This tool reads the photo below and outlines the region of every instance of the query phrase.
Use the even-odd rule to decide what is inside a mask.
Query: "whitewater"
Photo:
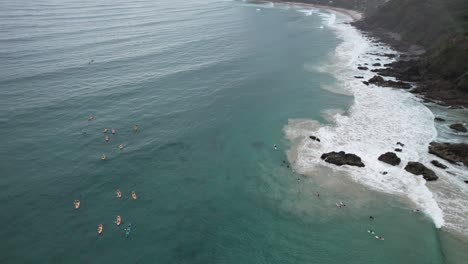
[[[342,42],[330,56],[328,63],[315,70],[333,74],[337,81],[335,86],[322,85],[323,88],[335,93],[350,94],[354,97],[354,104],[346,111],[339,109],[330,109],[323,112],[323,116],[330,123],[322,124],[315,120],[303,119],[290,119],[284,130],[287,138],[293,142],[293,146],[288,153],[294,168],[299,174],[312,175],[322,166],[337,170],[344,171],[357,182],[375,190],[404,197],[408,200],[411,208],[421,210],[432,218],[437,228],[445,227],[463,233],[468,226],[466,216],[468,209],[463,202],[466,198],[466,188],[461,181],[450,179],[451,175],[434,167],[429,162],[434,159],[442,161],[428,153],[428,145],[438,137],[434,122],[434,115],[417,97],[405,91],[362,84],[362,80],[367,80],[374,76],[370,70],[377,68],[370,65],[377,62],[383,65],[395,60],[384,56],[377,56],[372,54],[398,54],[388,46],[380,43],[364,35],[348,23],[352,20],[343,14],[336,12],[320,10],[317,14],[322,18],[324,26],[333,30]],[[359,155],[366,166],[362,168],[346,166],[339,167],[325,162],[320,159],[321,154],[332,151],[342,151]],[[440,178],[438,182],[428,183],[420,176],[416,176],[405,171],[404,166],[410,161],[421,162],[435,171]],[[396,154],[403,160],[397,167],[378,161],[380,155],[387,152],[393,152],[395,148],[403,148],[402,152]],[[452,174],[467,176],[462,167],[454,166]],[[300,9],[299,12],[310,15],[318,11]],[[368,67],[369,71],[356,70],[358,65]],[[318,137],[320,142],[309,139],[311,135]],[[403,143],[405,147],[400,147],[397,142]],[[358,79],[353,76],[363,76],[363,79]]]

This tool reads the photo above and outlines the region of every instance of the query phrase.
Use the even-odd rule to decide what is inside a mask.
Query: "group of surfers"
[[[115,224],[120,227],[122,220],[122,219],[120,215],[116,216]],[[106,133],[110,130],[108,128],[104,128],[103,131],[104,136],[105,134],[105,141],[107,142],[109,141],[109,137]],[[75,200],[74,203],[74,207],[75,209],[79,209],[81,204],[80,200]],[[97,230],[98,234],[101,235],[103,231],[103,224],[99,224]],[[116,192],[116,197],[120,199],[122,196],[121,190],[117,189]],[[137,196],[135,191],[132,191],[131,194],[133,200],[137,200]],[[135,132],[139,132],[139,128],[137,124],[135,124],[133,128],[134,133]],[[130,223],[126,229],[126,233],[128,237],[130,231],[131,225]],[[124,148],[123,144],[119,144],[118,147],[121,152]],[[113,128],[111,128],[111,134],[114,135],[116,134],[116,130]],[[107,158],[105,154],[102,154],[101,158],[102,160],[106,160]],[[92,121],[94,118],[94,116],[89,116],[87,121]]]
[[[117,214],[115,222],[117,226],[120,226],[122,221],[121,216]],[[81,204],[80,200],[76,200],[75,199],[74,204],[75,209],[79,209]],[[102,234],[103,230],[103,224],[99,224],[97,230],[99,235]],[[122,196],[122,194],[120,190],[118,190],[120,189],[116,190],[116,197],[120,199]],[[137,196],[135,191],[132,191],[131,194],[133,200],[137,200]]]
[[[104,128],[103,131],[104,136],[105,134],[105,138],[104,138],[106,142],[109,142],[109,137],[107,134],[107,133],[109,130],[108,128]],[[134,133],[139,131],[139,128],[137,124],[135,124],[133,128]],[[125,146],[123,144],[119,144],[118,147],[121,152]],[[116,134],[116,130],[113,128],[111,128],[111,134],[114,135]],[[107,158],[105,154],[102,154],[101,159],[102,160],[106,160]],[[88,119],[89,122],[95,118],[93,116],[89,116]]]

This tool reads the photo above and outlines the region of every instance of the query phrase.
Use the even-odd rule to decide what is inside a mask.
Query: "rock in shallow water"
[[[441,143],[431,142],[429,148],[429,153],[433,154],[452,163],[462,162],[466,166],[468,166],[468,144],[463,143],[453,144],[445,143]]]
[[[443,164],[436,160],[432,160],[431,162],[434,166],[444,169],[448,168],[447,167],[447,166]]]
[[[457,123],[458,124],[453,124],[449,126],[451,129],[461,132],[466,132],[468,131],[467,128],[464,127],[463,124]]]
[[[411,84],[399,81],[386,80],[382,77],[377,75],[368,80],[368,83],[373,84],[378,86],[387,87],[404,89],[408,89],[411,88]]]
[[[386,152],[388,153],[383,154],[380,156],[379,156],[378,160],[394,166],[399,165],[401,161],[401,160],[395,153],[391,152]]]
[[[438,179],[438,178],[434,172],[422,164],[418,162],[408,162],[407,166],[406,164],[405,170],[413,174],[418,175],[422,175],[423,177],[426,181],[434,181]]]
[[[346,165],[362,167],[365,167],[360,157],[354,154],[348,153],[343,152],[345,151],[336,152],[335,151],[331,152],[322,154],[321,159],[329,163],[331,163],[339,166]]]

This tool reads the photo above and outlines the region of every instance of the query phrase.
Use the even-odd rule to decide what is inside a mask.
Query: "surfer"
[[[384,240],[384,237],[380,236],[375,236],[376,239],[380,240]]]
[[[370,216],[369,219],[374,220],[374,217],[372,216]]]
[[[121,219],[120,215],[117,215],[116,220],[115,222],[117,226],[120,226],[121,223]]]
[[[105,139],[105,141],[108,142],[109,140],[109,138],[106,134]]]
[[[123,144],[119,144],[118,148],[120,148],[118,149],[122,151],[123,149]]]
[[[88,116],[88,121],[91,121],[95,118],[93,116]]]
[[[99,224],[98,227],[97,231],[99,235],[101,235],[103,231],[103,224]]]
[[[102,153],[101,160],[106,160],[106,156],[107,155],[103,154]]]
[[[127,238],[130,234],[131,230],[131,224],[130,222],[125,230],[126,232],[126,236]]]
[[[134,126],[134,132],[138,132],[139,127],[138,126],[136,123]]]
[[[276,144],[275,143],[274,148],[276,150],[278,148]]]
[[[76,200],[75,199],[74,204],[75,209],[78,209],[80,206],[80,200]]]
[[[136,195],[135,191],[132,191],[131,196],[132,194],[132,199],[135,200],[137,199],[137,195]]]
[[[108,132],[108,128],[104,128],[103,133],[107,133]]]
[[[112,128],[111,131],[111,132],[114,136],[116,132],[114,128]]]
[[[367,230],[368,233],[374,234],[375,232],[371,229]]]
[[[316,192],[316,195],[319,199],[320,197],[320,196],[319,192]]]
[[[119,198],[121,198],[122,195],[120,190],[118,188],[116,192],[116,197]]]

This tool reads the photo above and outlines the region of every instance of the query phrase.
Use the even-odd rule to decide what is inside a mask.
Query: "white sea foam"
[[[343,112],[329,112],[327,115],[332,124],[318,126],[317,121],[308,120],[290,120],[285,129],[286,136],[295,142],[293,152],[295,169],[300,173],[306,173],[312,171],[319,165],[324,165],[337,170],[345,170],[356,181],[377,190],[406,197],[431,217],[438,228],[444,225],[444,215],[436,199],[423,178],[406,172],[403,168],[408,161],[416,161],[427,162],[427,145],[438,136],[433,123],[434,116],[431,111],[418,101],[412,94],[399,90],[363,85],[360,79],[355,79],[353,75],[361,75],[367,79],[372,77],[371,73],[360,71],[356,69],[357,64],[375,63],[375,57],[367,53],[395,53],[388,47],[374,45],[352,26],[343,23],[347,18],[339,14],[319,13],[324,25],[333,29],[343,41],[336,49],[327,65],[322,66],[319,70],[326,72],[333,73],[344,90],[354,94],[354,103],[345,116]],[[321,154],[332,151],[343,151],[356,154],[361,157],[367,167],[359,168],[346,166],[339,167],[323,162],[320,158]],[[402,160],[401,165],[393,167],[377,160],[380,155],[397,147],[396,142],[401,142],[405,144],[404,151],[398,154]],[[310,134],[320,138],[321,142],[316,142],[309,139]],[[391,59],[381,58],[380,63],[388,63]],[[382,171],[387,171],[388,175],[382,175]]]
[[[317,10],[313,9],[299,9],[301,10],[297,10],[302,13],[303,13],[307,16],[311,16],[313,14],[317,12]]]

